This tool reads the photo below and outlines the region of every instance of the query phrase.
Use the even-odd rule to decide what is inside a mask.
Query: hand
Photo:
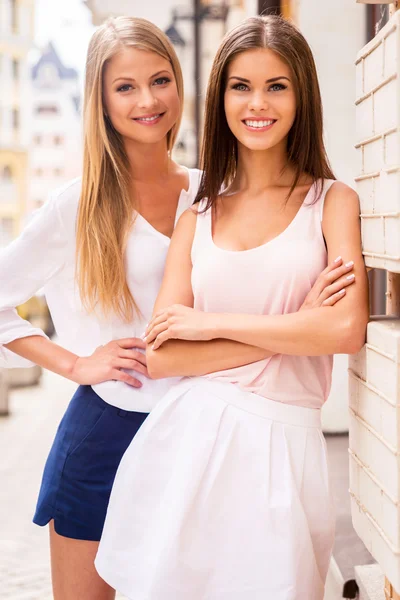
[[[144,338],[147,344],[154,342],[152,349],[156,350],[161,344],[170,339],[175,339],[197,341],[209,340],[213,337],[211,333],[214,314],[202,312],[183,305],[176,304],[168,307],[156,313],[147,327]]]
[[[147,344],[153,343],[153,350],[157,349],[166,341],[170,339],[201,341],[214,339],[213,330],[219,315],[212,313],[207,313],[185,306],[177,304],[168,307],[158,312],[149,323],[145,333],[145,340]],[[322,272],[307,296],[300,310],[304,310],[324,306],[332,306],[345,296],[345,288],[355,282],[355,277],[347,278],[354,267],[353,263],[342,264],[343,260],[338,258]]]
[[[134,387],[140,388],[143,384],[138,380],[121,369],[133,370],[148,377],[146,365],[146,355],[137,349],[145,349],[146,346],[143,340],[139,338],[127,338],[113,341],[97,348],[92,355],[85,357],[78,357],[73,367],[70,379],[82,385],[91,385],[110,380],[117,380],[122,381]]]
[[[300,309],[303,310],[326,306],[332,306],[342,299],[346,293],[346,288],[355,282],[355,276],[351,272],[354,267],[354,262],[349,262],[344,265],[341,257],[340,257],[322,271],[317,279],[313,287],[307,295]]]

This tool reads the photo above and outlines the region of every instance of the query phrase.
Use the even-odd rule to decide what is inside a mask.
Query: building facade
[[[10,242],[19,233],[26,207],[28,158],[28,134],[27,129],[29,108],[28,99],[29,72],[27,56],[32,46],[34,30],[34,0],[0,0],[0,175],[0,247]]]
[[[53,44],[49,43],[32,69],[31,77],[29,133],[29,178],[27,212],[34,210],[42,205],[51,190],[57,188],[65,182],[79,175],[82,167],[82,143],[80,109],[80,96],[78,74],[76,70],[65,66],[57,53]]]

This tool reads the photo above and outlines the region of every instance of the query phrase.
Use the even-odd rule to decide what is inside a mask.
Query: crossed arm
[[[193,295],[190,281],[191,269],[190,252],[194,233],[196,216],[190,210],[183,215],[174,233],[169,252],[163,283],[155,306],[154,317],[146,333],[148,369],[151,376],[155,378],[177,375],[197,375],[245,364],[268,357],[275,353],[299,355],[316,355],[357,352],[364,344],[366,325],[368,321],[368,290],[366,273],[361,251],[361,242],[359,218],[359,202],[355,191],[337,181],[326,195],[323,222],[323,231],[328,250],[328,259],[331,263],[336,256],[348,257],[354,261],[355,282],[340,301],[331,306],[317,306],[311,309],[283,315],[245,315],[204,313],[193,310]],[[191,340],[201,350],[204,360],[193,368],[189,344],[178,340]],[[229,342],[243,344],[236,347],[230,346]],[[232,351],[232,362],[228,355]],[[215,340],[211,345],[207,340]]]

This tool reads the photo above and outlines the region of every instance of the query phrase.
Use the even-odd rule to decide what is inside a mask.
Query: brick
[[[383,68],[383,60],[384,56],[383,49],[383,44],[379,44],[364,60],[364,93],[368,93],[374,88],[382,82],[384,69]]]
[[[359,104],[356,107],[356,136],[357,142],[361,142],[373,136],[374,132],[373,107],[373,96],[371,95],[365,99]]]
[[[399,71],[399,67],[398,44],[396,33],[394,30],[384,41],[384,79]]]
[[[400,257],[400,221],[399,217],[389,217],[384,219],[384,230],[385,252],[388,256]],[[400,259],[398,262],[400,263]]]
[[[383,133],[392,128],[398,126],[399,117],[398,116],[398,105],[399,101],[398,86],[397,80],[392,80],[374,93],[374,133]]]
[[[358,99],[362,96],[364,95],[364,61],[360,61],[356,66],[356,99]]]
[[[356,163],[355,168],[355,172],[357,176],[363,175],[364,174],[363,161],[363,149],[364,148],[360,147],[356,149],[355,156]]]
[[[369,178],[361,180],[357,184],[357,190],[360,199],[360,203],[361,213],[370,214],[374,213],[374,201],[375,185],[374,178]]]
[[[371,253],[384,254],[384,224],[383,219],[377,218],[365,218],[367,219],[362,219],[361,226],[363,250]]]
[[[400,164],[400,133],[397,131],[385,136],[384,144],[384,161],[385,165],[390,166],[395,166]]]
[[[384,165],[384,153],[383,151],[384,147],[382,139],[378,139],[374,141],[364,145],[364,170],[365,174],[380,171]]]

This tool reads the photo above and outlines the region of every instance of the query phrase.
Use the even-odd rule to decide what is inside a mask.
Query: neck
[[[264,190],[269,187],[280,186],[289,186],[293,183],[294,169],[289,163],[286,148],[285,140],[284,143],[267,150],[251,150],[239,143],[238,148],[238,166],[234,184],[234,188],[256,194]]]
[[[166,138],[159,142],[152,144],[139,144],[130,140],[125,140],[125,150],[127,154],[131,170],[132,182],[136,183],[156,181],[161,179],[169,174],[171,164],[171,160],[167,150]]]

